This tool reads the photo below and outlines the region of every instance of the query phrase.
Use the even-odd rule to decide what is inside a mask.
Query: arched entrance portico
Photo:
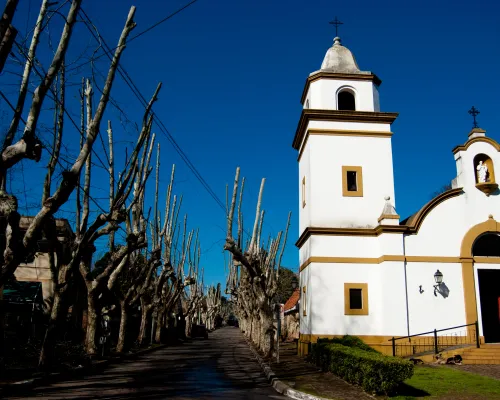
[[[464,291],[464,296],[466,319],[466,324],[471,324],[480,319],[478,313],[478,298],[482,302],[481,307],[483,318],[487,323],[482,323],[483,335],[487,341],[500,341],[500,289],[497,294],[496,286],[490,282],[500,280],[500,269],[496,269],[478,270],[478,286],[475,280],[474,263],[483,258],[500,257],[496,244],[500,242],[500,224],[491,215],[488,220],[474,226],[467,232],[462,241],[460,258],[462,265],[462,272]],[[480,297],[480,293],[476,293],[476,286],[478,289],[482,282],[484,293]]]

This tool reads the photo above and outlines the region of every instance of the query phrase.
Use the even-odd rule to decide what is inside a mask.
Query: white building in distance
[[[495,178],[495,168],[500,168],[500,144],[486,136],[485,130],[475,128],[470,132],[467,141],[453,149],[458,174],[449,189],[436,197],[403,222],[396,211],[391,140],[393,134],[391,126],[399,114],[380,111],[379,94],[380,79],[372,72],[360,70],[350,50],[341,45],[340,38],[336,37],[319,70],[308,75],[302,97],[303,108],[292,146],[298,151],[299,173],[299,233],[301,298],[299,354],[307,353],[309,345],[319,338],[328,338],[348,334],[358,336],[371,345],[390,352],[392,337],[406,336],[478,322],[481,341],[500,342],[500,222],[500,199]],[[475,333],[475,325],[445,332],[450,335],[469,337]]]

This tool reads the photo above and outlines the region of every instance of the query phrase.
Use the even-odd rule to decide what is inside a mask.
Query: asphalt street
[[[100,373],[73,380],[68,380],[35,388],[27,395],[8,398],[15,399],[41,398],[46,399],[129,399],[133,398],[150,399],[285,399],[285,397],[277,393],[266,380],[258,363],[254,358],[238,328],[232,327],[225,327],[210,334],[207,340],[199,339],[179,346],[160,349],[144,355],[137,359],[124,361],[110,366]]]

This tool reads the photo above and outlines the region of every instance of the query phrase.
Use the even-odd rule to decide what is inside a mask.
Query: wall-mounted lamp
[[[294,275],[291,280],[291,285],[293,290],[295,290],[298,286],[298,280],[296,276]]]
[[[424,289],[422,289],[422,285],[419,285],[419,292],[421,295],[424,291]]]
[[[436,284],[435,286],[434,284],[434,294],[437,298],[437,293],[443,280],[443,275],[438,269],[434,275],[434,277]]]

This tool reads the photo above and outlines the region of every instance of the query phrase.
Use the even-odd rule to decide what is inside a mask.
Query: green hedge
[[[361,339],[356,336],[346,335],[342,337],[330,339],[318,339],[318,343],[334,343],[343,345],[348,347],[352,347],[371,352],[379,353],[379,352],[363,342]]]
[[[312,345],[310,357],[313,362],[324,370],[329,371],[349,382],[360,386],[368,392],[384,393],[386,394],[392,392],[399,384],[413,375],[413,370],[414,366],[411,362],[395,357],[386,356],[377,352],[363,350],[355,347],[349,347],[336,343],[330,343],[323,341],[318,341],[318,343]]]

